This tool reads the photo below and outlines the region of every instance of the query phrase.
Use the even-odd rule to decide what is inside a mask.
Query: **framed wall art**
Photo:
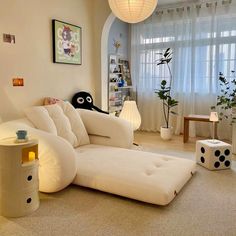
[[[81,65],[82,63],[82,31],[81,27],[53,19],[52,21],[53,35],[53,62],[56,63],[70,64]]]

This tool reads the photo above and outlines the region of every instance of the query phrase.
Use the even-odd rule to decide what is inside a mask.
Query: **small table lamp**
[[[121,112],[119,116],[120,117],[128,121],[132,124],[133,128],[134,131],[138,129],[140,127],[141,123],[141,117],[139,112],[135,101],[132,101],[129,100],[125,101]]]
[[[219,121],[218,114],[217,112],[211,112],[210,114],[210,118],[209,119],[213,124],[213,144],[215,141],[215,123]]]

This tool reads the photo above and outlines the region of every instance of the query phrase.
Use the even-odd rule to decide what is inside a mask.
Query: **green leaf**
[[[166,80],[162,80],[161,83],[162,86],[164,86],[168,83],[167,82]]]
[[[165,52],[164,53],[164,57],[167,57],[168,56],[170,52],[170,48],[167,48]]]
[[[170,111],[170,113],[174,115],[178,115],[179,114],[173,111]]]

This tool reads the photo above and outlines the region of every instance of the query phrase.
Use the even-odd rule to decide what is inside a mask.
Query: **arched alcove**
[[[107,19],[103,27],[102,33],[101,44],[101,106],[103,110],[107,110],[108,108],[108,42],[109,34],[111,26],[116,18],[114,14],[112,12]]]

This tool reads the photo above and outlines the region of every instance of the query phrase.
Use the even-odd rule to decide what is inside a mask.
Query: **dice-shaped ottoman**
[[[217,140],[211,140],[205,140],[197,141],[196,146],[196,162],[210,170],[214,170],[225,169],[230,168],[231,164],[231,149],[232,149],[231,145],[221,141]]]

